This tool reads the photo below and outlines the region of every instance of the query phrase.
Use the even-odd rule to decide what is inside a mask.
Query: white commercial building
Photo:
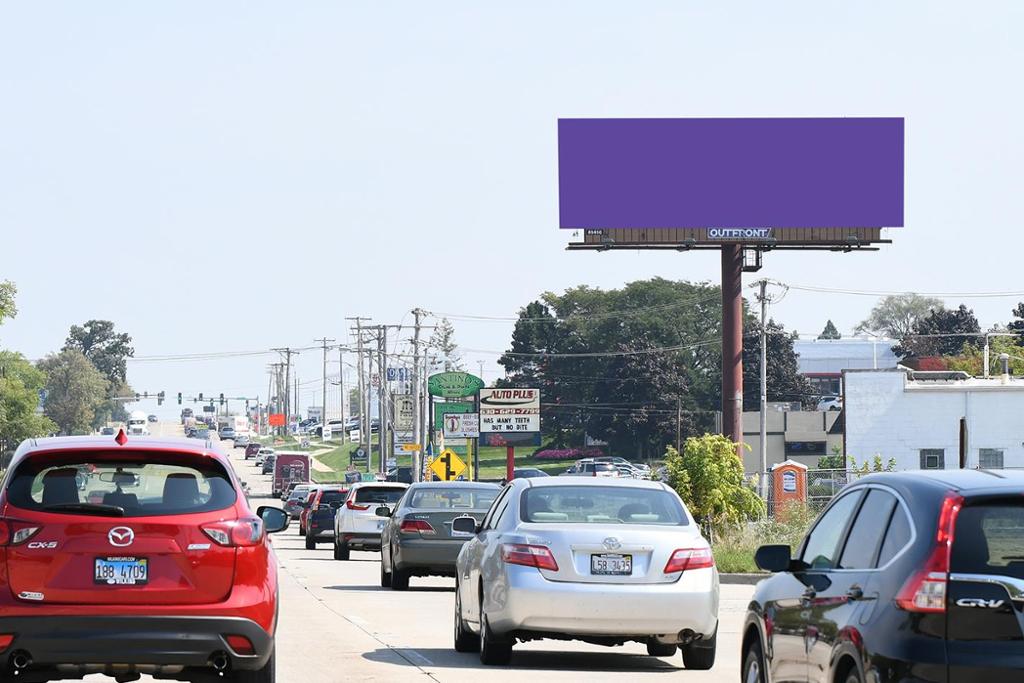
[[[845,453],[860,462],[881,456],[884,461],[895,459],[897,469],[935,469],[1024,467],[1024,379],[1008,377],[974,378],[963,373],[912,371],[901,367],[890,370],[844,372]]]
[[[876,369],[896,368],[898,360],[892,350],[893,340],[877,338],[864,339],[860,338],[830,339],[795,340],[794,349],[798,356],[798,372],[809,379],[817,392],[824,396],[842,394],[841,379],[843,370]]]

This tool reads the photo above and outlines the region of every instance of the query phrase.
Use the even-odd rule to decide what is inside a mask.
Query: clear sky
[[[345,316],[370,316],[380,322],[410,322],[414,305],[435,312],[509,317],[540,292],[581,284],[608,287],[651,276],[715,281],[719,264],[714,254],[568,253],[557,220],[556,119],[562,117],[789,116],[906,116],[906,228],[888,232],[895,243],[874,254],[768,254],[763,275],[788,282],[853,289],[939,291],[1024,290],[1015,238],[1024,202],[1020,187],[1024,2],[594,2],[105,2],[97,1],[0,4],[0,278],[17,282],[20,314],[0,328],[0,344],[36,359],[61,346],[71,324],[106,317],[133,336],[138,356],[307,346],[319,336],[346,338]],[[138,390],[266,395],[265,355],[214,361],[131,363],[129,380]],[[872,298],[791,292],[771,313],[790,328],[816,334],[829,316],[847,333],[875,302]],[[506,348],[512,323],[455,320],[457,341],[466,348],[499,351]],[[1007,320],[1015,299],[971,299],[982,325]],[[297,362],[303,382],[319,375],[319,353],[307,352]],[[484,359],[485,378],[496,376],[495,354],[466,353],[470,370]],[[303,404],[313,403],[320,385],[304,384]]]

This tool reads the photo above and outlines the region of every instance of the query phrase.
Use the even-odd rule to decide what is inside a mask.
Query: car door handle
[[[853,585],[847,590],[846,597],[850,600],[859,600],[863,598],[864,594],[863,589],[858,585]]]

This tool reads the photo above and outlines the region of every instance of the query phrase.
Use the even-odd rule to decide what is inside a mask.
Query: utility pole
[[[759,428],[760,480],[762,498],[767,499],[767,371],[766,367],[767,357],[767,332],[766,328],[767,306],[767,279],[762,279],[758,281],[759,291],[758,299],[760,303],[760,364],[759,371],[760,377]]]
[[[378,329],[378,371],[379,375],[378,388],[378,408],[379,430],[378,436],[379,452],[379,469],[382,474],[386,474],[386,464],[388,440],[387,435],[388,430],[387,419],[387,405],[388,399],[387,392],[386,371],[387,367],[386,354],[387,325],[380,325]]]
[[[347,434],[346,430],[348,417],[345,410],[345,405],[346,393],[344,377],[344,346],[338,345],[339,361],[339,374],[340,396],[340,409],[342,421],[342,427],[341,444],[344,445],[347,440]]]
[[[334,342],[336,339],[323,338],[313,341],[319,341],[322,345],[323,356],[322,359],[322,395],[321,418],[321,427],[324,428],[327,423],[327,347],[328,342]],[[343,404],[342,406],[342,419],[344,419]],[[344,423],[343,425],[343,434],[344,432]]]
[[[284,395],[285,434],[287,434],[288,425],[290,425],[292,408],[291,401],[291,374],[290,370],[291,364],[291,355],[298,355],[298,351],[293,350],[289,347],[271,349],[285,355],[286,362],[285,366]]]
[[[412,310],[414,316],[413,359],[412,393],[414,402],[413,439],[415,444],[419,444],[420,448],[413,453],[413,461],[412,474],[413,482],[420,482],[422,472],[422,451],[424,444],[421,422],[421,404],[420,395],[419,360],[421,324],[421,316],[426,312],[418,307]]]
[[[369,464],[371,439],[370,433],[371,429],[369,413],[369,402],[367,393],[369,388],[369,377],[364,382],[363,369],[363,340],[362,321],[370,318],[356,316],[345,318],[356,323],[357,350],[357,377],[360,423],[360,444],[365,440],[367,459]]]

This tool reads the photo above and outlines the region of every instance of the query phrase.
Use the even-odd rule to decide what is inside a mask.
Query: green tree
[[[458,346],[454,340],[454,325],[446,318],[442,318],[435,328],[428,342],[428,348],[434,349],[441,357],[445,365],[445,371],[462,370],[461,356],[458,351]]]
[[[910,293],[885,297],[872,309],[868,317],[856,326],[855,331],[887,336],[892,339],[902,339],[911,333],[916,322],[926,316],[933,310],[942,308],[942,301],[936,298]]]
[[[19,443],[25,439],[47,435],[57,430],[52,421],[36,412],[41,393],[46,383],[46,376],[41,370],[35,367],[20,354],[9,351],[0,351],[0,456],[4,463]]]
[[[17,314],[17,309],[15,303],[15,296],[17,292],[17,288],[12,281],[0,281],[0,324],[2,324],[5,318],[14,318]]]
[[[822,332],[816,337],[820,340],[832,340],[841,339],[841,334],[835,326],[833,322],[829,319],[826,324]]]
[[[769,320],[767,327],[766,347],[767,369],[766,374],[767,396],[769,401],[800,402],[811,406],[819,397],[806,377],[799,372],[798,357],[794,347],[795,335],[787,333],[782,325]],[[760,398],[760,324],[749,320],[743,342],[743,354],[744,410],[753,411],[759,410]]]
[[[1015,339],[1015,343],[1020,346],[1024,346],[1024,302],[1020,302],[1012,311],[1014,318],[1007,326],[1007,331],[1019,333]]]
[[[1017,376],[1024,375],[1024,358],[1021,354],[1021,349],[1018,343],[1018,338],[1003,336],[991,336],[990,341],[990,374],[1001,374],[1000,354],[1006,353],[1009,357],[1009,368],[1011,374]],[[959,355],[946,357],[945,361],[950,370],[962,371],[974,376],[982,376],[984,369],[984,354],[982,345],[966,344]]]
[[[687,438],[681,454],[672,447],[667,448],[665,459],[669,483],[686,503],[695,518],[716,532],[741,522],[763,516],[765,509],[763,502],[745,479],[742,461],[736,452],[736,445],[724,436],[706,434],[699,437]]]
[[[915,322],[909,335],[903,338],[893,349],[894,353],[901,358],[932,356],[953,356],[965,351],[965,346],[976,346],[980,326],[972,310],[961,304],[957,309],[940,308],[932,310],[929,314]]]
[[[126,421],[128,414],[125,406],[126,401],[115,399],[131,397],[135,394],[127,381],[127,359],[134,356],[131,336],[125,333],[117,333],[113,322],[105,320],[89,320],[81,326],[72,324],[64,348],[78,350],[98,369],[108,382],[108,390],[107,401],[95,411],[92,427],[98,428],[108,421]]]
[[[39,367],[47,376],[46,386],[47,396],[44,407],[45,415],[55,422],[61,432],[65,434],[85,433],[89,431],[97,411],[107,400],[109,382],[79,350],[67,349],[57,354],[52,354],[39,362]]]

